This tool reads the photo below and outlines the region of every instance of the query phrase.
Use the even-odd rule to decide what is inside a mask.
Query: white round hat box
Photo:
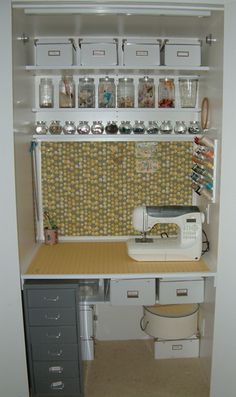
[[[176,304],[174,305],[164,305],[144,306],[144,315],[140,323],[142,330],[146,332],[150,336],[155,338],[172,339],[182,339],[190,337],[197,333],[198,321],[198,316],[199,304]]]

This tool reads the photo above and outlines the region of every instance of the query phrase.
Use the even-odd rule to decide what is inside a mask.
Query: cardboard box
[[[195,336],[187,339],[183,339],[169,340],[159,339],[154,341],[154,359],[163,359],[184,358],[188,358],[199,357],[199,339]]]
[[[94,39],[79,39],[79,61],[81,66],[116,66],[118,63],[118,43],[117,39],[113,39],[109,41],[106,39]]]
[[[188,66],[197,67],[201,66],[201,41],[198,39],[189,39],[184,38],[180,39],[172,39],[166,40],[164,48],[164,64],[167,66]]]
[[[36,39],[34,43],[35,43],[35,60],[36,66],[70,66],[74,65],[76,49],[75,48],[73,39]]]
[[[152,39],[148,39],[130,40],[124,39],[122,44],[123,54],[123,65],[126,66],[144,67],[147,66],[160,66],[160,44],[159,40],[155,39],[151,40]]]

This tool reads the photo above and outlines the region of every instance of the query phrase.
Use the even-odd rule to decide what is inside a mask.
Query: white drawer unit
[[[202,303],[204,300],[204,278],[200,277],[196,279],[185,279],[181,280],[171,279],[160,279],[159,284],[159,304],[168,304],[191,303]]]
[[[190,358],[199,356],[199,339],[195,336],[187,339],[169,340],[165,340],[159,339],[154,342],[154,358],[157,359]]]
[[[156,283],[155,279],[133,279],[113,280],[113,278],[110,282],[110,301],[112,305],[154,305],[156,298]]]
[[[159,40],[155,39],[151,40],[150,38],[148,39],[133,40],[131,39],[124,39],[122,44],[123,54],[123,65],[126,66],[160,66],[160,44]]]
[[[80,47],[79,55],[79,62],[81,66],[116,66],[118,63],[118,43],[117,39],[113,39],[109,40],[100,38],[101,39],[94,39],[79,39],[79,49]]]

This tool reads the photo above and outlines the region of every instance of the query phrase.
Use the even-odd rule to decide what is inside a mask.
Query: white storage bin
[[[155,39],[151,40],[146,39],[146,40],[142,39],[138,40],[130,40],[124,39],[122,44],[123,54],[123,65],[126,66],[144,67],[147,66],[156,66],[160,65],[160,44],[159,40]]]
[[[204,279],[200,277],[201,278],[195,279],[180,280],[172,279],[160,279],[159,284],[159,304],[170,304],[193,303],[202,303],[204,300]]]
[[[154,358],[157,359],[190,358],[195,357],[199,357],[199,338],[195,337],[179,340],[159,340],[159,339],[154,342]]]
[[[75,52],[76,52],[74,43],[74,39],[52,39],[46,38],[48,39],[36,39],[34,43],[35,43],[35,60],[36,66],[73,66],[75,59]]]
[[[109,41],[106,39],[94,39],[79,39],[79,44],[80,52],[79,57],[81,66],[116,66],[118,63],[118,43],[117,39],[113,39]]]
[[[155,304],[156,296],[155,279],[127,279],[125,280],[111,280],[110,285],[110,301],[112,305],[151,305]]]
[[[188,338],[197,333],[198,325],[198,316],[199,304],[180,304],[178,305],[164,305],[144,306],[144,315],[141,321],[141,326],[142,330],[152,337],[166,339],[170,340],[175,339],[181,339]]]
[[[164,48],[164,64],[167,66],[188,66],[197,67],[201,66],[201,41],[198,39],[189,39],[184,38],[180,39],[174,39],[166,40]]]

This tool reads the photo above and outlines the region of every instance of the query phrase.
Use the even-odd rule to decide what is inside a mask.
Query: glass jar
[[[198,134],[202,132],[202,129],[201,129],[199,121],[190,121],[188,131],[191,134]]]
[[[134,83],[132,78],[120,78],[118,83],[117,92],[117,107],[120,108],[133,108],[134,106]]]
[[[76,130],[75,122],[71,121],[65,121],[65,126],[64,124],[63,130],[64,134],[69,135],[75,134]]]
[[[78,134],[89,134],[90,131],[90,127],[88,121],[80,121],[77,127],[77,130]]]
[[[63,76],[59,83],[59,107],[62,108],[74,108],[75,106],[75,84],[72,76]]]
[[[110,78],[106,76],[105,78],[101,78],[99,79],[98,92],[98,107],[101,108],[114,108],[116,104],[116,89],[114,81],[114,78]]]
[[[102,122],[103,121],[93,121],[93,123],[91,127],[91,132],[94,134],[103,134],[104,130],[104,128]]]
[[[116,122],[114,121],[109,121],[106,126],[105,128],[105,132],[108,134],[116,134],[118,131],[118,127]]]
[[[134,135],[135,134],[144,134],[145,132],[145,128],[144,121],[135,121],[133,128]]]
[[[139,79],[138,92],[138,107],[141,108],[154,108],[155,106],[155,91],[154,78],[145,77],[141,79]]]
[[[34,130],[35,134],[42,135],[46,134],[48,130],[48,129],[47,125],[45,121],[37,121],[35,124]]]
[[[148,122],[147,133],[150,134],[157,134],[159,131],[159,127],[157,122],[155,121],[150,121]]]
[[[198,79],[190,79],[192,78],[186,79],[181,78],[180,77],[179,82],[180,103],[180,104],[182,108],[195,108],[196,106],[197,95]]]
[[[163,121],[160,126],[160,133],[163,134],[169,134],[173,131],[173,127],[171,123],[171,121]]]
[[[53,86],[52,79],[48,78],[42,78],[40,79],[39,92],[39,107],[42,108],[52,108],[54,105],[53,100],[54,94],[54,90]]]
[[[132,128],[131,123],[130,121],[121,121],[121,123],[119,127],[119,130],[120,134],[130,134],[132,132]]]
[[[185,122],[183,121],[176,121],[174,128],[174,132],[177,134],[185,134],[187,131],[187,127]]]
[[[174,79],[168,78],[164,78],[159,80],[158,93],[159,97],[158,102],[158,107],[161,108],[174,108],[175,106],[175,90]]]
[[[78,94],[78,107],[81,108],[94,108],[95,106],[95,87],[94,80],[95,79],[86,77],[84,78],[79,79]]]
[[[51,121],[49,128],[49,132],[54,135],[54,134],[56,135],[57,134],[61,134],[62,130],[62,127],[60,121],[54,120],[56,121]]]

